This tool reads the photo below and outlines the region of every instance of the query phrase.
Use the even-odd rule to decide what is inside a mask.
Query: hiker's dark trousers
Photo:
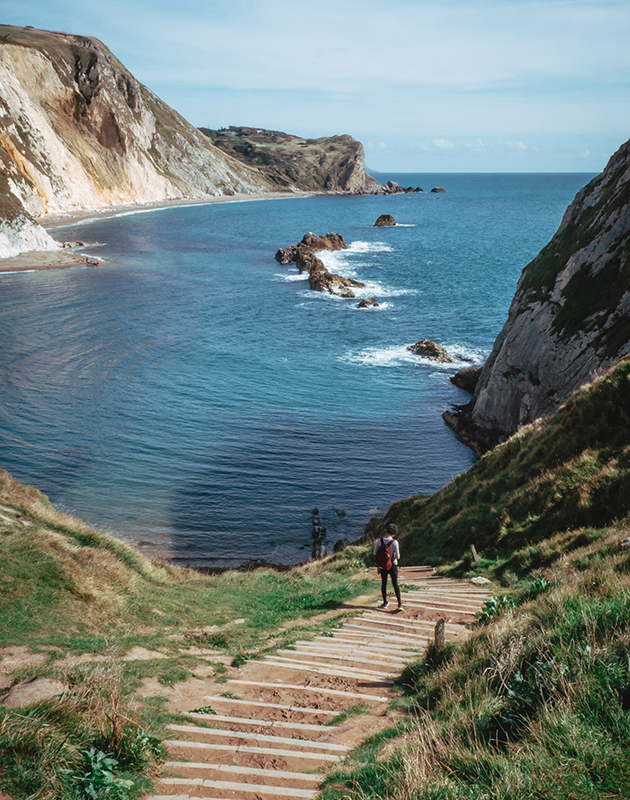
[[[381,589],[383,602],[387,602],[387,581],[388,575],[390,576],[396,597],[399,605],[402,605],[400,589],[398,583],[398,565],[393,565],[390,570],[381,569],[381,583],[382,581]]]

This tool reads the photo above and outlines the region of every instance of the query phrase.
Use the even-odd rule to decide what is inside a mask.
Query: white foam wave
[[[397,367],[403,365],[415,365],[419,358],[408,351],[404,345],[397,345],[383,348],[369,348],[356,352],[350,352],[338,357],[339,361],[358,364],[363,366],[378,367]]]
[[[475,366],[483,364],[487,355],[486,351],[459,344],[450,346],[446,344],[445,348],[454,360],[450,363],[440,363],[429,359],[423,358],[408,350],[408,345],[396,345],[379,348],[369,348],[356,352],[349,352],[339,357],[340,361],[359,364],[363,366],[384,367],[414,366],[424,368],[428,367],[439,372],[454,372],[469,364]],[[375,311],[388,306],[390,304],[382,303]]]
[[[308,273],[275,273],[274,277],[280,280],[291,281],[303,281],[308,280]]]
[[[446,350],[458,365],[459,369],[467,365],[474,366],[480,366],[484,364],[491,351],[481,348],[476,348],[467,344],[456,342],[456,343],[444,345]]]
[[[393,247],[386,243],[382,242],[370,242],[358,240],[350,243],[346,251],[339,251],[337,252],[356,253],[368,253],[389,252],[393,252]]]
[[[416,224],[412,223],[396,223],[396,226],[394,227],[416,227]]]

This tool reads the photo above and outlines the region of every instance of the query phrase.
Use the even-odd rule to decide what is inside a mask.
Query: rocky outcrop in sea
[[[507,438],[522,426],[556,411],[578,388],[602,374],[630,352],[630,142],[626,142],[612,157],[603,172],[579,192],[565,213],[560,227],[549,243],[522,272],[507,320],[481,373],[470,404],[445,413],[445,419],[464,440],[480,453]]]
[[[305,234],[300,242],[278,250],[275,255],[276,260],[282,264],[295,263],[300,273],[308,272],[309,285],[312,290],[333,294],[344,297],[351,298],[355,297],[352,287],[357,288],[365,287],[363,283],[330,272],[316,255],[317,252],[326,250],[331,251],[347,249],[347,245],[342,235],[335,233],[328,233],[320,236],[310,232]]]

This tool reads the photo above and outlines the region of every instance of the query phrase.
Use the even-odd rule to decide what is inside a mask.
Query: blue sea
[[[287,564],[310,558],[312,508],[323,515],[328,544],[359,537],[371,514],[382,514],[393,501],[414,494],[435,492],[474,463],[474,456],[441,421],[442,410],[470,399],[448,380],[462,366],[483,364],[503,323],[521,270],[551,237],[574,194],[593,176],[584,174],[378,175],[428,192],[393,196],[329,196],[222,203],[127,214],[54,229],[56,239],[99,242],[84,250],[101,258],[101,267],[0,275],[0,464],[17,478],[44,491],[57,506],[142,548],[147,555],[174,558],[177,563],[210,567],[234,566],[255,559]],[[331,270],[366,283],[354,301],[312,292],[293,265],[282,266],[273,259],[276,249],[298,241],[306,231],[342,233],[350,249],[322,256]],[[439,365],[414,356],[406,347],[425,337],[440,343],[455,359],[453,364]],[[372,227],[381,213],[392,213],[399,224],[394,229]],[[361,296],[375,296],[379,307],[362,311],[356,307]],[[430,187],[444,186],[446,194],[430,194]]]

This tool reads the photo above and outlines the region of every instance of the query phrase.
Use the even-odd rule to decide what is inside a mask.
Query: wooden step
[[[218,738],[226,738],[251,742],[260,742],[274,744],[282,746],[292,746],[300,749],[309,748],[336,751],[342,753],[348,752],[351,748],[344,745],[325,742],[319,742],[308,739],[300,739],[248,732],[192,726],[172,724],[167,726],[169,730],[180,733]],[[330,727],[326,725],[325,730],[330,731]]]
[[[186,794],[191,800],[198,798],[207,798],[213,800],[223,800],[223,798],[235,798],[239,795],[265,795],[270,797],[297,798],[304,800],[315,800],[318,794],[318,790],[268,784],[245,783],[233,781],[183,777],[181,778],[163,778],[160,783],[160,789],[167,789],[171,787],[177,790],[186,789],[190,792],[194,789],[194,795]],[[208,793],[212,791],[212,796]]]
[[[291,766],[299,768],[303,766],[309,766],[313,768],[326,763],[339,763],[343,758],[337,754],[299,750],[288,750],[275,747],[268,747],[244,744],[234,745],[220,743],[185,740],[168,740],[163,742],[170,752],[177,751],[193,758],[201,758],[206,757],[215,761],[219,758],[222,765],[228,762],[233,765],[237,763],[243,766],[250,766],[253,759],[258,756],[266,757],[273,756],[273,761],[276,768],[285,769]]]
[[[188,777],[180,773],[200,773],[191,778],[195,780],[209,781],[211,773],[221,773],[221,775],[238,775],[242,781],[249,783],[265,778],[270,778],[282,785],[282,781],[289,781],[295,783],[316,785],[322,782],[322,775],[310,773],[262,768],[248,767],[236,765],[199,762],[184,762],[172,760],[164,763],[164,768],[170,772],[176,771],[178,775],[172,776],[173,780]]]
[[[280,656],[266,656],[265,662],[281,668],[293,669],[335,677],[342,677],[351,679],[368,681],[372,684],[393,684],[393,680],[383,677],[383,673],[361,670],[355,670],[349,667],[342,669],[333,669],[320,665],[313,661],[304,659],[291,659]]]
[[[280,719],[286,721],[285,712],[294,713],[300,716],[312,716],[317,715],[325,717],[335,716],[338,712],[333,710],[323,709],[270,702],[228,698],[221,696],[205,696],[205,700],[216,703],[230,704],[240,706],[244,705],[254,709],[260,709],[268,712],[277,711],[282,714]]]
[[[194,712],[185,712],[186,716],[206,722],[215,724],[222,723],[268,729],[294,729],[298,731],[307,731],[311,733],[330,733],[331,729],[330,726],[324,725],[276,720],[266,720],[216,714],[202,714]]]
[[[270,689],[278,691],[283,689],[304,692],[314,692],[321,695],[325,695],[353,700],[354,699],[362,699],[374,702],[388,702],[390,698],[388,697],[364,693],[352,692],[331,689],[314,685],[306,685],[275,683],[243,680],[239,679],[230,679],[228,683],[246,687],[258,687],[262,689]]]

